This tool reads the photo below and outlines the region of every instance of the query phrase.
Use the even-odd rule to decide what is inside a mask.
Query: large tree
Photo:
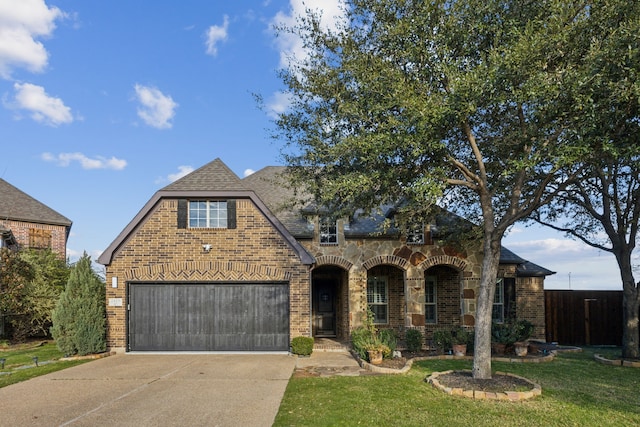
[[[557,202],[542,209],[535,217],[539,222],[566,233],[593,247],[612,253],[618,264],[623,291],[623,356],[627,358],[640,358],[638,321],[640,302],[640,287],[633,275],[632,255],[636,245],[640,223],[640,80],[638,74],[640,67],[640,2],[621,4],[610,2],[607,6],[593,11],[591,30],[585,29],[583,37],[591,37],[598,27],[612,27],[614,31],[607,39],[594,38],[585,58],[586,82],[573,88],[576,92],[573,97],[581,100],[583,114],[577,127],[581,137],[591,142],[595,155],[581,178],[563,192]]]
[[[307,56],[295,58],[281,74],[292,106],[277,118],[275,137],[286,140],[284,154],[296,188],[304,186],[320,205],[330,206],[337,215],[349,213],[354,206],[373,209],[381,203],[403,200],[410,211],[418,211],[438,201],[478,222],[482,232],[483,263],[477,303],[473,377],[491,378],[490,336],[492,307],[502,238],[509,227],[551,201],[579,171],[578,159],[586,159],[592,151],[572,126],[581,111],[570,88],[583,83],[584,55],[591,42],[582,35],[599,3],[587,1],[545,0],[527,2],[498,0],[434,0],[348,0],[344,8],[344,19],[337,29],[324,29],[319,14],[311,10],[293,26],[280,29],[301,37]],[[607,38],[612,28],[604,26],[592,32],[592,37]]]

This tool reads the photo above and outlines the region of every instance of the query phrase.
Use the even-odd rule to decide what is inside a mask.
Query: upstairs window
[[[427,276],[425,279],[425,323],[429,324],[433,324],[437,323],[437,296],[436,289],[437,289],[435,276]]]
[[[407,232],[407,244],[424,244],[425,240],[424,227],[423,223],[419,225],[415,225],[409,228]]]
[[[227,201],[201,201],[189,201],[189,228],[227,228]]]
[[[367,284],[367,301],[369,309],[374,313],[374,324],[388,324],[388,286],[387,277],[369,277]]]
[[[218,229],[222,228],[231,229],[236,229],[236,200],[192,200],[178,199],[177,214],[177,229],[195,228],[209,228]]]
[[[319,221],[320,244],[330,245],[338,243],[337,228],[337,222],[335,219],[327,217],[321,217]]]

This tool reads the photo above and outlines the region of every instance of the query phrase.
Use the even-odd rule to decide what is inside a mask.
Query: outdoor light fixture
[[[6,360],[5,358],[0,358],[0,363],[1,369],[4,369]]]
[[[211,250],[212,246],[211,244],[203,244],[202,246],[204,251],[207,252],[209,252]]]
[[[32,359],[34,362],[36,366],[37,368],[38,366],[38,357],[36,356],[35,355]]]
[[[118,278],[115,276],[113,276],[112,279],[112,288],[117,288],[118,286]]]

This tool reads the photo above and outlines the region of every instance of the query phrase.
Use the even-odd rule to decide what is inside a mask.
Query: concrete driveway
[[[0,389],[0,426],[251,426],[271,426],[277,413],[284,392],[297,360],[293,357],[281,354],[245,354],[239,355],[217,354],[119,354],[16,384]]]

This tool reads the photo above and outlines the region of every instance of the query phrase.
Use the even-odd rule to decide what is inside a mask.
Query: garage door
[[[130,351],[286,351],[289,347],[289,288],[287,283],[222,283],[193,284],[171,283],[134,283],[129,285],[129,295],[128,346]]]

